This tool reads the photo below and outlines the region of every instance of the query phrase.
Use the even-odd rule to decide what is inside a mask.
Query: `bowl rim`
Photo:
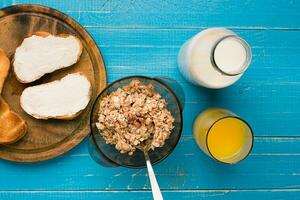
[[[166,159],[174,150],[179,142],[180,139],[182,134],[183,126],[183,109],[181,106],[179,99],[173,90],[165,83],[158,78],[160,77],[154,77],[154,78],[146,76],[138,75],[134,75],[132,76],[127,76],[114,81],[107,85],[97,96],[93,104],[92,109],[90,113],[90,127],[92,139],[97,149],[101,154],[106,159],[110,162],[117,165],[118,166],[135,169],[144,168],[146,167],[146,164],[137,166],[122,164],[117,163],[109,158],[109,157],[105,155],[99,147],[96,141],[95,134],[93,130],[92,123],[92,117],[97,103],[99,99],[106,90],[116,83],[124,80],[137,78],[141,79],[145,79],[159,82],[161,84],[171,93],[177,103],[180,113],[180,122],[179,133],[178,138],[175,143],[167,154],[160,159],[154,162],[150,162],[153,164],[151,165],[155,165]]]

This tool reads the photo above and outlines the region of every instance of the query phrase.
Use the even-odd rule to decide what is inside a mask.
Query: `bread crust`
[[[76,113],[72,115],[55,116],[43,117],[42,116],[28,113],[30,115],[38,119],[46,120],[49,119],[58,119],[67,120],[71,120],[79,116],[86,108],[86,107],[81,110],[80,110]],[[91,99],[92,91],[92,87],[91,85],[88,95],[89,99]],[[88,81],[88,78],[84,75],[82,73],[78,72],[77,74],[84,76]],[[45,83],[43,84],[44,86],[50,84],[54,82],[55,81],[50,81],[52,82]],[[24,104],[21,98],[20,102],[22,109],[24,105]],[[61,80],[56,80],[58,81],[62,80],[60,79]],[[34,87],[33,85],[32,87]]]
[[[78,53],[76,62],[73,65],[76,64],[79,60],[81,56],[83,50],[83,46],[79,38],[73,35],[69,34],[57,34],[52,36],[66,38],[70,36],[72,36],[79,42],[80,46],[80,51]],[[22,42],[16,49],[20,47],[25,39],[30,37],[34,35],[42,37],[46,37],[53,34],[43,31],[38,31],[30,34],[26,37],[24,38]],[[25,84],[30,82],[25,81],[20,79],[19,78],[14,71],[15,76],[18,81]],[[37,80],[39,79],[46,75],[45,73],[43,76],[37,79]],[[13,58],[13,62],[11,63],[14,63],[15,58]],[[58,69],[54,71],[61,70],[59,69]],[[71,65],[67,67],[71,67]],[[36,80],[32,81],[32,82],[36,81]],[[52,73],[54,72],[49,72]]]
[[[16,113],[9,108],[9,106],[1,96],[0,97],[0,144],[9,144],[17,142],[20,139],[26,134],[28,128],[26,122]],[[3,87],[3,85],[8,74],[10,66],[10,62],[6,55],[2,49],[0,49],[0,94],[1,94]]]
[[[10,61],[3,50],[0,47],[0,94],[1,94],[5,80],[8,74],[10,66]]]
[[[26,133],[28,128],[26,122],[16,113],[10,109],[8,105],[2,97],[0,97],[0,144],[9,144],[14,143],[21,139]]]

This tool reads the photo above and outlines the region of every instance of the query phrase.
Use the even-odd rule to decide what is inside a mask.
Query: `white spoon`
[[[158,184],[156,178],[151,162],[147,151],[143,151],[144,153],[145,158],[148,172],[148,175],[150,180],[152,192],[153,198],[155,200],[163,200],[162,194],[161,192]]]

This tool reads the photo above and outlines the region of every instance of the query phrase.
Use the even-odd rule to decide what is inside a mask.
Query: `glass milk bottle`
[[[251,50],[247,42],[230,30],[223,28],[209,28],[197,34],[186,42],[181,48],[178,57],[179,70],[187,80],[194,84],[203,86],[209,88],[223,88],[233,84],[241,77],[248,67],[251,61]]]

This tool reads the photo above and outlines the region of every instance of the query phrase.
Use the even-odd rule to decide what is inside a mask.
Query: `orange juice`
[[[221,120],[220,120],[214,124],[211,128],[207,137],[207,144],[211,154],[217,159],[223,160],[224,159],[229,158],[239,153],[242,149],[245,143],[246,138],[246,134],[248,127],[242,122],[238,119],[234,118],[225,118]]]
[[[196,119],[194,123],[194,133],[195,139],[200,148],[207,154],[219,161],[227,163],[234,163],[239,161],[246,157],[251,149],[252,145],[252,133],[251,129],[247,123],[243,120],[239,118],[231,112],[227,110],[214,108],[216,109],[209,109],[200,114]]]

